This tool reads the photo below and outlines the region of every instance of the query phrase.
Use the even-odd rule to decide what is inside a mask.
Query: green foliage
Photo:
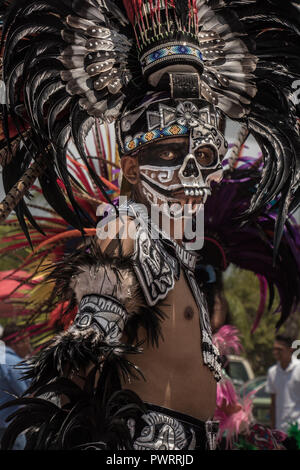
[[[234,446],[234,450],[259,450],[257,447],[250,443],[243,437],[241,437],[240,435],[239,440]]]
[[[0,270],[3,271],[9,270],[16,269],[20,266],[26,257],[29,252],[30,248],[28,247],[17,251],[19,252],[14,252],[4,253],[0,254]],[[12,231],[11,227],[7,225],[0,225],[0,236],[1,244],[0,242],[1,249],[6,248],[4,247],[10,244],[3,242],[3,237],[10,236]],[[12,317],[2,316],[1,314],[0,321],[0,325],[3,327],[12,320]],[[19,319],[14,318],[15,321],[19,321]]]
[[[271,312],[265,311],[260,323],[255,332],[251,335],[251,328],[255,319],[260,300],[259,282],[256,276],[252,272],[241,270],[237,268],[231,268],[229,275],[225,277],[225,294],[229,304],[231,323],[237,327],[241,334],[241,341],[244,348],[244,356],[249,360],[256,375],[265,375],[269,367],[274,363],[274,359],[272,355],[272,347],[276,333],[275,326],[279,318],[277,314],[272,313],[278,305],[280,296],[276,295]]]
[[[289,429],[288,430],[288,436],[296,441],[298,449],[300,450],[300,430],[298,427],[298,423],[293,423],[295,424],[291,424]]]

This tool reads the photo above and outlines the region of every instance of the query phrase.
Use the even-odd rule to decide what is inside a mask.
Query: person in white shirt
[[[275,339],[273,350],[274,356],[278,363],[269,368],[267,378],[266,391],[271,394],[271,415],[272,427],[287,432],[291,423],[297,422],[300,428],[300,362],[293,354],[294,351],[291,347],[292,343],[292,339],[278,334]]]

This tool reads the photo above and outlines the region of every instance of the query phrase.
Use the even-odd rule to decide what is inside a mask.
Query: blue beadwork
[[[125,144],[125,151],[128,152],[134,150],[138,147],[142,145],[153,141],[154,140],[164,137],[168,137],[172,136],[174,137],[180,135],[188,135],[190,130],[188,127],[175,123],[162,129],[159,128],[149,131],[142,135],[133,139]]]
[[[152,64],[156,61],[169,56],[177,56],[181,55],[188,56],[192,56],[202,61],[203,57],[201,52],[198,48],[190,46],[176,45],[164,47],[155,51],[144,57],[142,61],[143,68]]]

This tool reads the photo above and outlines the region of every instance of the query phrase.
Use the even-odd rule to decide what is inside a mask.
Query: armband
[[[106,342],[110,344],[119,342],[128,316],[128,314],[126,310],[117,299],[107,295],[87,295],[83,297],[79,305],[79,311],[74,320],[73,327],[83,330],[91,327],[99,331],[104,337]]]

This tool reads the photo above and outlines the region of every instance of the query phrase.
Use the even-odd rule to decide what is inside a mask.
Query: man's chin
[[[203,198],[192,199],[188,198],[184,198],[180,200],[171,200],[166,202],[162,202],[160,208],[164,214],[171,218],[177,219],[195,216],[203,206]]]
[[[209,194],[209,188],[203,188],[200,195],[187,195],[185,188],[176,191],[170,196],[164,195],[156,191],[152,193],[147,188],[143,188],[143,192],[149,206],[150,211],[155,209],[169,217],[175,219],[190,217],[196,215],[203,206]]]

